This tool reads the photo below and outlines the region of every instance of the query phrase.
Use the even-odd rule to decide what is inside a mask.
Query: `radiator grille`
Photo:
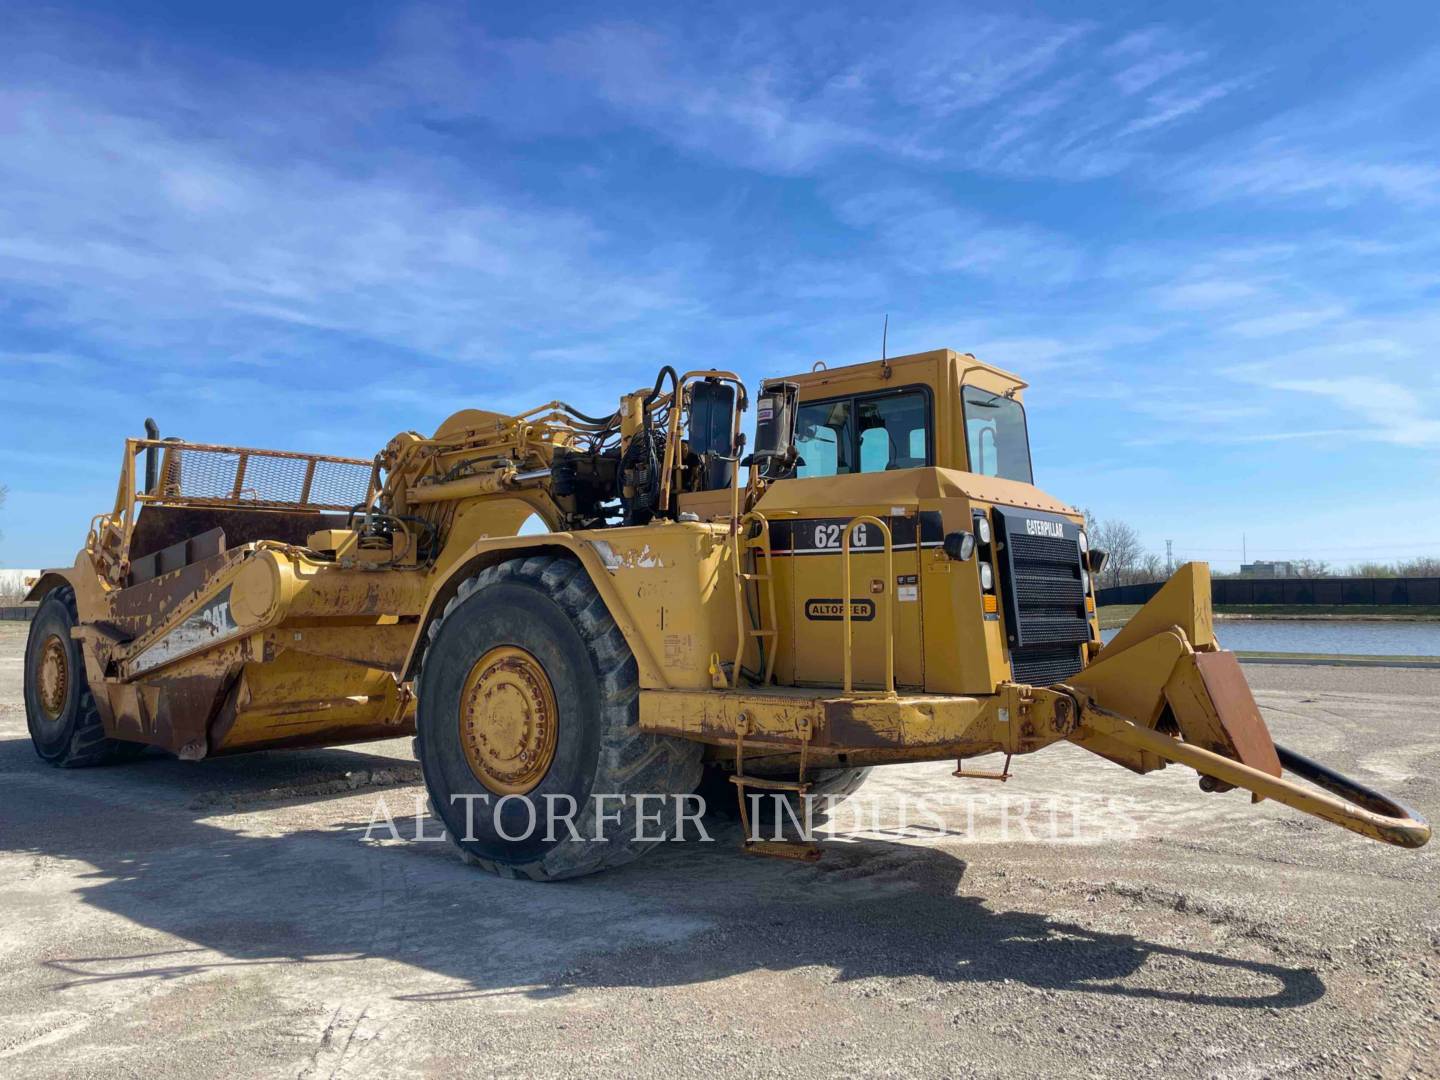
[[[1019,682],[1044,685],[1067,678],[1083,667],[1079,645],[1090,639],[1091,632],[1082,579],[1077,526],[1058,516],[997,507],[993,515],[997,533],[1001,592],[1005,610],[1013,676]]]
[[[1014,681],[1035,686],[1046,686],[1068,679],[1082,669],[1081,651],[1077,645],[1035,646],[1013,650],[1011,654],[1012,673]]]

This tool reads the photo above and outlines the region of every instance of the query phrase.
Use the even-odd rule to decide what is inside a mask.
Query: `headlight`
[[[1082,588],[1084,593],[1088,596],[1091,586],[1090,577],[1087,571],[1082,568],[1081,573]]]
[[[994,584],[993,570],[989,562],[981,562],[979,568],[980,582],[983,590],[987,592],[993,590]]]
[[[1079,549],[1082,555],[1088,553],[1088,539],[1084,530],[1083,529],[1078,532],[1078,539]]]
[[[987,545],[991,543],[992,537],[991,526],[988,518],[983,514],[977,514],[975,518],[975,533],[981,545]]]
[[[974,553],[976,544],[974,535],[968,532],[956,532],[945,535],[942,546],[947,556],[958,561],[967,561]]]

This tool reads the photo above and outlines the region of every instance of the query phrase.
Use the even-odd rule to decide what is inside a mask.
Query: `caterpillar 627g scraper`
[[[944,350],[765,381],[757,395],[754,447],[742,435],[748,392],[732,372],[662,370],[657,380],[594,416],[557,401],[518,415],[461,410],[431,435],[400,433],[372,461],[208,445],[148,435],[126,441],[116,506],[97,517],[73,568],[46,572],[30,595],[42,601],[26,650],[25,705],[35,749],[47,763],[71,767],[123,759],[150,745],[190,759],[268,748],[326,745],[412,733],[434,809],[468,858],[501,875],[548,879],[589,873],[630,860],[671,827],[707,774],[746,791],[843,796],[875,765],[955,758],[1026,754],[1065,739],[1141,774],[1175,763],[1196,770],[1205,793],[1241,788],[1391,845],[1420,847],[1430,826],[1398,803],[1273,743],[1235,658],[1216,641],[1206,566],[1186,564],[1110,643],[1101,643],[1093,586],[1105,554],[1089,546],[1080,513],[1034,486],[1020,379],[966,355]],[[573,812],[559,831],[528,826],[558,805]],[[780,844],[775,853],[810,856],[810,847]],[[520,534],[532,515],[549,531]]]

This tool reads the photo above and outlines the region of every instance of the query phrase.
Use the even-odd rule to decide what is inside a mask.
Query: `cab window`
[[[853,441],[850,398],[836,401],[819,403],[802,406],[797,415],[796,448],[803,463],[797,468],[796,477],[825,477],[852,472],[851,445]]]
[[[796,445],[804,464],[797,469],[798,477],[819,477],[862,472],[874,472],[927,466],[931,460],[930,413],[928,395],[919,389],[804,404],[798,412]]]
[[[966,385],[962,392],[970,472],[1031,483],[1033,478],[1024,410],[1019,402],[1002,394]]]

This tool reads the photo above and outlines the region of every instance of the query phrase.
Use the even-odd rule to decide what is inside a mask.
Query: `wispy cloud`
[[[785,175],[809,175],[850,154],[882,154],[919,164],[988,172],[1083,179],[1117,171],[1143,149],[1137,137],[1196,113],[1241,85],[1232,73],[1216,74],[1206,51],[1187,47],[1182,34],[1162,26],[1113,41],[1095,23],[947,8],[908,19],[878,19],[837,12],[715,18],[700,35],[679,26],[608,22],[547,37],[502,37],[452,13],[423,8],[406,16],[405,46],[387,69],[435,113],[436,122],[452,126],[472,115],[533,136],[583,122],[602,127],[638,125],[695,155]]]
[[[1318,308],[1282,310],[1239,320],[1230,324],[1226,329],[1230,333],[1249,338],[1272,337],[1311,329],[1334,321],[1344,316],[1347,309],[1339,304]]]
[[[0,274],[10,295],[54,305],[57,317],[116,347],[196,352],[230,327],[251,346],[283,338],[295,345],[312,329],[341,333],[391,348],[500,363],[517,332],[543,335],[561,296],[568,318],[601,329],[648,317],[693,314],[702,302],[686,276],[698,265],[700,243],[656,245],[649,256],[613,258],[617,238],[579,213],[542,208],[474,185],[458,193],[416,164],[384,175],[356,175],[321,161],[269,160],[187,129],[183,115],[122,115],[87,97],[78,71],[75,85],[59,90],[7,90],[0,102],[13,121],[0,130]],[[224,89],[195,87],[197,105],[225,110]]]
[[[846,193],[834,188],[832,196],[837,215],[847,225],[873,233],[891,257],[917,271],[931,274],[956,272],[1004,280],[1025,280],[1037,285],[1058,285],[1074,277],[1082,258],[1074,244],[1058,233],[1031,225],[999,223],[918,186],[893,186]]]
[[[1162,307],[1181,310],[1212,309],[1252,298],[1260,292],[1260,287],[1254,282],[1241,279],[1216,277],[1201,277],[1177,281],[1157,288],[1153,292],[1155,299]]]
[[[1169,164],[1166,180],[1194,203],[1241,200],[1341,208],[1369,200],[1423,208],[1440,204],[1440,133],[1432,123],[1435,82],[1440,75],[1440,52],[1431,51],[1360,88],[1341,91],[1328,84],[1317,85],[1304,103],[1219,139]]]
[[[1334,378],[1284,379],[1269,383],[1270,389],[1282,392],[1315,395],[1364,421],[1365,425],[1353,433],[1368,438],[1416,448],[1440,446],[1440,420],[1429,414],[1425,404],[1412,388],[1383,380],[1358,375]]]
[[[1269,200],[1310,199],[1328,207],[1345,207],[1370,197],[1421,206],[1440,204],[1440,168],[1429,159],[1409,160],[1374,156],[1385,150],[1371,150],[1366,158],[1335,156],[1297,145],[1293,140],[1278,137],[1264,140],[1233,161],[1220,161],[1187,181],[1195,195],[1204,198],[1245,198]],[[1400,150],[1399,155],[1410,156],[1413,152]]]

